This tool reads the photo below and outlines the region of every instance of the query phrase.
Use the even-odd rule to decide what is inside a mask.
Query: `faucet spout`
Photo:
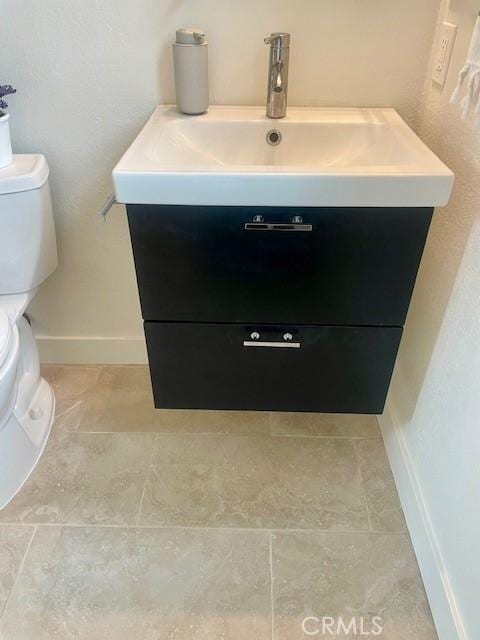
[[[265,38],[265,43],[270,45],[266,114],[270,118],[282,118],[286,116],[287,108],[288,82],[290,34],[286,33],[272,33],[269,37]]]

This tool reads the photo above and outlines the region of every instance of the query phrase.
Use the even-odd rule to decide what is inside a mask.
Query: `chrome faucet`
[[[270,118],[282,118],[286,116],[287,108],[288,82],[289,61],[290,33],[272,33],[269,37],[265,38],[264,42],[270,45],[270,52],[268,78],[268,89],[266,109],[266,115]]]

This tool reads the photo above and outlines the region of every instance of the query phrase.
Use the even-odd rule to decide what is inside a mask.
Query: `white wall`
[[[441,640],[479,637],[480,617],[478,598],[480,591],[480,183],[480,131],[471,119],[467,122],[461,121],[458,109],[448,103],[459,70],[463,64],[480,4],[478,0],[452,0],[444,3],[442,15],[460,27],[447,86],[443,91],[427,81],[428,91],[418,123],[420,134],[456,174],[456,185],[450,206],[436,213],[415,293],[389,399],[387,415],[382,419],[382,426],[415,546],[420,560]]]
[[[143,357],[141,320],[124,209],[118,207],[105,226],[94,214],[110,190],[109,173],[156,103],[173,101],[170,45],[176,26],[195,25],[205,28],[210,38],[212,103],[264,103],[267,53],[262,38],[274,29],[292,32],[290,103],[314,105],[364,105],[395,106],[410,123],[416,116],[439,0],[162,0],[138,0],[134,2],[61,0],[1,0],[1,80],[15,83],[19,94],[10,100],[14,146],[17,152],[44,152],[50,162],[60,251],[60,268],[40,292],[31,309],[36,333],[57,338],[42,344],[44,359],[70,361],[132,360]]]

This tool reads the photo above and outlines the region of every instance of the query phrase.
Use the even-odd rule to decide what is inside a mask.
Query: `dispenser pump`
[[[181,28],[176,31],[176,44],[195,45],[201,45],[206,44],[206,34],[199,29],[191,28]]]

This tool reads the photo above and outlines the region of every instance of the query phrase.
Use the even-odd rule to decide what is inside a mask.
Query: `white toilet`
[[[0,509],[4,507],[19,490],[34,468],[45,446],[53,422],[55,402],[52,390],[46,381],[40,377],[39,356],[34,336],[24,314],[38,287],[57,267],[57,251],[54,222],[48,182],[48,165],[42,155],[15,155],[12,165],[0,170]]]

